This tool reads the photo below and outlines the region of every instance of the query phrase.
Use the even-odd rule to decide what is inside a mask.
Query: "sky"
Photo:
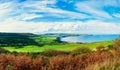
[[[27,33],[71,33],[88,34],[120,34],[120,0],[0,0],[0,32],[8,32]]]

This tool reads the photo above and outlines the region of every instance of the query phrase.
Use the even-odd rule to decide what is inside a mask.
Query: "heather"
[[[10,70],[118,70],[120,69],[119,65],[120,67],[120,52],[119,54],[120,50],[119,45],[120,40],[115,40],[117,41],[114,41],[113,45],[108,46],[107,50],[106,48],[102,46],[102,47],[100,46],[94,50],[95,51],[88,49],[90,48],[82,47],[84,48],[79,48],[70,52],[59,51],[55,50],[47,50],[42,53],[37,55],[38,56],[31,56],[33,55],[19,53],[16,55],[12,53],[8,53],[4,54],[5,53],[0,54],[0,70],[7,70],[5,69]],[[87,50],[84,49],[86,48]],[[77,51],[77,55],[76,53]]]

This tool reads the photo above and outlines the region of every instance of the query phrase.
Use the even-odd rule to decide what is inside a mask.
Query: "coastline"
[[[76,36],[64,36],[55,38],[57,39],[57,41],[65,43],[89,43],[98,42],[109,41],[114,40],[118,38],[119,38],[119,34],[117,35],[113,35],[109,34],[111,35],[86,35],[82,36],[84,35]]]

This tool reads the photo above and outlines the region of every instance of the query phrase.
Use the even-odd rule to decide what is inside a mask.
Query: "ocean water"
[[[118,38],[119,37],[120,37],[119,35],[87,35],[83,36],[70,36],[61,38],[61,41],[68,42],[80,42],[85,43],[98,42],[105,41],[114,40]]]

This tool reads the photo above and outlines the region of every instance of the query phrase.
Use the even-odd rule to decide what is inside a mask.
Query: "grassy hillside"
[[[30,33],[0,33],[0,46],[2,47],[6,46],[9,47],[7,46],[17,47],[21,46],[22,47],[28,45],[35,45],[40,46],[46,45],[50,44],[48,45],[59,43],[56,41],[56,37],[47,37],[39,35],[35,35]]]
[[[0,47],[8,46],[6,47],[10,46],[15,47],[20,47],[28,45],[38,45],[38,43],[33,40],[34,39],[28,38],[34,34],[26,33],[0,33]]]
[[[101,45],[102,46],[107,46],[112,44],[112,41],[99,42],[93,43],[79,44],[81,43],[62,43],[56,40],[56,38],[59,36],[52,36],[36,35],[28,33],[0,33],[0,46],[3,48],[12,52],[14,51],[21,52],[42,52],[42,51],[51,49],[58,50],[67,51],[71,51],[77,48],[82,47],[88,47],[92,49],[93,49]]]
[[[10,51],[24,52],[42,52],[42,51],[51,49],[58,50],[67,51],[71,51],[75,49],[81,47],[85,47],[83,46],[88,47],[92,49],[93,49],[101,45],[102,46],[107,46],[112,44],[112,41],[104,41],[106,42],[102,42],[90,43],[85,44],[73,43],[64,44],[52,45],[45,45],[41,47],[33,45],[31,45],[25,46],[21,48],[9,47],[4,47],[4,49],[6,49]]]

